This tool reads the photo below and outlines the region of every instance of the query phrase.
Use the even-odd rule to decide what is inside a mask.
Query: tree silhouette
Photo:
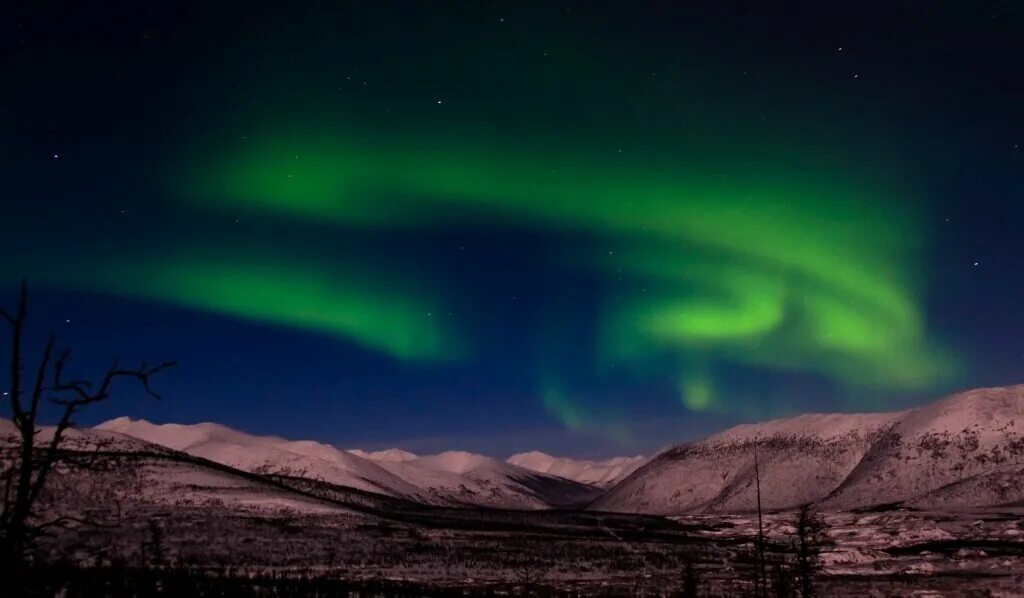
[[[23,340],[27,311],[27,282],[22,280],[17,308],[13,314],[0,308],[0,316],[10,325],[11,333],[8,400],[15,433],[4,445],[0,474],[2,501],[0,505],[0,570],[5,578],[0,580],[0,586],[13,587],[38,540],[51,528],[68,524],[70,517],[59,516],[48,519],[37,511],[38,501],[50,475],[59,464],[78,464],[78,457],[62,447],[66,431],[74,425],[73,417],[85,407],[110,399],[112,386],[121,379],[137,380],[151,397],[160,398],[149,386],[150,377],[174,364],[171,360],[152,367],[144,364],[134,369],[123,369],[115,362],[100,378],[98,384],[88,380],[66,378],[66,368],[71,354],[70,350],[57,350],[56,337],[51,333],[31,379],[26,379]],[[60,414],[54,427],[45,434],[38,426],[40,407],[45,404],[54,405]]]
[[[758,531],[756,541],[756,564],[755,591],[758,596],[763,598],[767,595],[768,585],[765,557],[765,543],[762,508],[760,482],[758,450],[758,441],[755,437],[753,448],[754,456],[754,467],[756,491],[756,499],[758,519]]]
[[[803,505],[799,510],[795,524],[795,546],[797,554],[796,567],[800,582],[800,590],[802,598],[808,598],[817,595],[814,582],[820,567],[819,557],[822,546],[830,541],[824,520],[817,514],[811,510],[809,505]]]
[[[698,572],[695,563],[691,560],[687,560],[684,567],[683,588],[682,586],[681,598],[697,598],[699,585],[700,581]]]

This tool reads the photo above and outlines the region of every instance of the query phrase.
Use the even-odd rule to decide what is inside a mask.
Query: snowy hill
[[[123,417],[102,423],[93,429],[114,431],[242,470],[257,473],[269,473],[314,479],[354,488],[396,496],[408,496],[417,493],[417,488],[404,482],[372,462],[325,444],[307,441],[290,441],[271,436],[262,437],[248,434],[214,423],[202,423],[190,425],[170,424],[157,425],[144,420],[133,420]]]
[[[1016,475],[1024,466],[1024,385],[1004,388],[981,389],[957,394],[925,407],[900,412],[871,414],[816,414],[736,427],[697,442],[680,445],[664,452],[607,491],[591,505],[593,509],[664,514],[749,511],[755,509],[754,451],[758,453],[763,507],[782,510],[813,501],[823,508],[839,510],[900,502],[911,506],[956,507],[1006,504],[1024,499],[1024,488]]]
[[[299,477],[420,502],[443,505],[475,505],[508,508],[536,509],[585,503],[597,494],[594,488],[557,477],[533,472],[478,455],[455,452],[423,457],[395,449],[373,453],[342,450],[327,444],[310,441],[292,441],[272,436],[255,436],[213,423],[160,425],[122,417],[101,424],[93,429],[123,434],[249,472]]]
[[[101,449],[104,455],[87,468],[59,468],[41,499],[44,510],[75,516],[94,516],[99,512],[120,508],[177,508],[210,507],[268,513],[282,511],[313,513],[334,512],[352,513],[337,501],[329,503],[308,494],[295,491],[271,480],[200,460],[176,450],[109,429],[68,428],[61,447],[68,450],[91,452]],[[0,447],[13,442],[14,424],[0,419]],[[52,436],[53,427],[44,426],[39,429],[38,438],[45,442]],[[64,493],[71,493],[75,498],[70,501]]]
[[[559,477],[536,472],[488,457],[461,451],[449,451],[436,455],[424,456],[398,464],[381,464],[387,469],[422,488],[429,490],[434,496],[453,498],[463,503],[493,506],[512,506],[534,508],[579,506],[592,500],[599,492],[597,488]]]
[[[393,448],[384,450],[371,452],[364,451],[360,449],[349,449],[348,452],[357,456],[374,461],[397,462],[405,462],[417,458],[417,455],[401,449]]]
[[[536,450],[513,455],[507,459],[508,463],[530,470],[557,476],[581,483],[604,488],[610,486],[630,474],[649,460],[641,455],[630,457],[618,457],[603,461],[579,460],[552,456]]]

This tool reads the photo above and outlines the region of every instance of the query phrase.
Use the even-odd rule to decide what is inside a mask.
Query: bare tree
[[[681,594],[681,598],[698,598],[698,589],[700,584],[699,573],[693,559],[685,561],[683,583]]]
[[[528,593],[532,593],[537,585],[543,581],[547,572],[547,565],[541,555],[537,554],[541,545],[536,539],[526,535],[518,535],[511,541],[511,567],[514,573],[516,583],[523,585]]]
[[[135,379],[151,397],[160,398],[149,386],[150,378],[160,371],[173,366],[175,362],[165,362],[155,366],[142,365],[135,369],[123,369],[115,362],[95,384],[89,380],[65,379],[65,370],[71,354],[69,350],[56,350],[56,337],[51,333],[31,380],[26,378],[23,351],[23,337],[27,311],[27,283],[22,280],[17,309],[13,314],[0,308],[0,315],[11,327],[11,352],[9,366],[10,386],[6,395],[10,403],[11,420],[15,428],[13,443],[5,448],[0,480],[2,499],[0,506],[0,568],[15,576],[28,559],[36,542],[49,528],[66,523],[67,516],[47,519],[37,512],[38,499],[55,467],[64,463],[73,463],[76,457],[62,448],[65,432],[74,425],[73,417],[82,409],[110,398],[113,383],[121,379]],[[56,406],[59,417],[48,437],[41,435],[37,418],[43,404]]]
[[[148,527],[149,539],[143,541],[140,551],[140,557],[144,568],[148,565],[152,567],[158,568],[163,566],[165,561],[164,542],[164,533],[159,523],[155,520],[151,519],[148,523]]]
[[[822,546],[830,542],[825,521],[806,504],[800,508],[795,525],[796,568],[800,581],[800,595],[804,598],[816,596],[815,579],[820,568],[819,556]]]
[[[792,598],[794,595],[793,582],[791,570],[785,559],[777,559],[772,569],[771,580],[771,594],[776,598]]]
[[[756,491],[756,498],[758,518],[758,532],[756,542],[756,576],[755,591],[758,596],[762,598],[767,595],[767,575],[765,559],[765,544],[762,509],[759,468],[758,449],[758,441],[755,437],[753,449],[754,453],[754,467]]]

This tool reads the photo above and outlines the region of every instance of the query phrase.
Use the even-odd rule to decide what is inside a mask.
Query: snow
[[[414,462],[418,465],[428,469],[460,474],[483,468],[500,469],[502,465],[496,460],[482,455],[459,451],[447,451],[436,455],[420,457]]]
[[[809,414],[787,419],[738,426],[699,441],[680,445],[664,452],[614,486],[592,504],[595,509],[668,514],[751,511],[756,507],[753,449],[758,446],[762,500],[766,509],[787,509],[814,502],[822,508],[841,510],[896,503],[925,508],[948,504],[952,509],[1007,504],[1024,499],[1024,487],[1015,483],[1024,467],[1024,385],[966,391],[920,408],[890,413],[852,414]]]
[[[311,478],[349,487],[396,496],[416,495],[417,489],[370,461],[328,445],[311,441],[290,441],[273,436],[257,436],[234,430],[222,425],[208,422],[190,425],[174,424],[153,424],[145,420],[118,418],[95,426],[97,430],[115,431],[226,465],[257,473],[269,473]]]
[[[397,448],[391,448],[391,449],[369,452],[359,449],[349,449],[348,452],[363,458],[376,461],[395,462],[403,462],[418,458],[416,454]]]
[[[760,423],[739,425],[728,429],[716,436],[718,439],[736,441],[792,435],[812,435],[822,438],[834,438],[845,434],[858,433],[876,429],[891,422],[895,418],[908,412],[848,414],[841,413],[805,414],[790,418],[773,420]]]
[[[707,438],[667,449],[650,459],[638,456],[596,461],[567,459],[536,451],[514,455],[505,462],[461,450],[421,456],[396,448],[379,451],[345,450],[318,442],[248,434],[216,423],[158,425],[142,420],[118,418],[97,426],[109,441],[130,437],[252,472],[292,475],[430,504],[451,505],[465,504],[534,509],[588,502],[598,487],[607,489],[591,504],[593,509],[661,514],[750,512],[756,506],[753,449],[758,446],[762,499],[765,509],[788,509],[811,502],[824,509],[842,510],[894,503],[916,508],[967,508],[1024,502],[1024,490],[1018,482],[1024,469],[1024,385],[966,391],[920,408],[890,413],[844,414],[811,414],[732,428]]]
[[[618,457],[602,461],[580,460],[554,456],[538,451],[531,451],[513,455],[507,459],[508,463],[534,471],[554,475],[581,483],[603,487],[607,487],[627,476],[645,463],[648,459],[642,455],[630,457]]]
[[[471,504],[510,508],[536,509],[591,499],[596,492],[570,481],[529,471],[482,455],[456,451],[421,457],[399,449],[370,452],[340,449],[331,445],[307,440],[294,441],[272,436],[256,436],[210,422],[195,424],[158,424],[122,417],[99,424],[94,430],[127,435],[253,473],[286,475],[311,479],[430,504]]]

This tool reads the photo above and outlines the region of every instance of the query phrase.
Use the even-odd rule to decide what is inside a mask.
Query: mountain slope
[[[749,511],[756,508],[754,453],[757,448],[760,473],[762,502],[765,509],[784,509],[813,501],[828,509],[848,509],[888,503],[936,504],[939,496],[955,497],[959,504],[975,506],[1006,503],[1024,498],[1024,485],[1006,486],[1014,471],[1024,464],[1024,386],[966,391],[922,408],[893,413],[805,415],[783,420],[739,426],[713,436],[667,450],[593,501],[591,509],[668,514],[695,512]]]
[[[978,389],[954,395],[931,405],[905,412],[884,433],[840,487],[836,488],[823,502],[825,506],[836,507],[874,502],[883,496],[889,502],[915,501],[928,502],[930,493],[940,489],[950,492],[952,486],[979,482],[974,500],[998,504],[1006,501],[1007,496],[985,490],[981,478],[999,477],[999,473],[1024,465],[1024,385],[1002,388]]]
[[[480,504],[492,506],[524,505],[530,508],[581,506],[591,500],[600,492],[597,488],[555,476],[539,473],[481,455],[459,451],[449,451],[440,454],[420,457],[400,463],[381,463],[381,466],[437,496],[445,496],[467,504]]]
[[[271,436],[254,436],[212,422],[189,425],[171,424],[156,425],[146,421],[118,418],[99,425],[96,430],[118,432],[245,471],[305,478],[430,504],[449,505],[463,504],[509,508],[535,509],[584,503],[596,496],[596,489],[564,479],[528,471],[481,456],[467,453],[445,453],[436,456],[420,457],[396,450],[360,454],[312,441],[291,441]]]
[[[363,458],[375,461],[396,462],[402,462],[411,460],[417,458],[416,454],[396,448],[389,449],[371,452],[364,451],[360,449],[349,449],[347,452]]]
[[[538,472],[557,476],[581,483],[605,488],[627,476],[645,463],[648,459],[641,455],[630,457],[618,457],[604,461],[580,460],[552,456],[536,450],[513,455],[507,459],[507,463]]]
[[[123,417],[99,424],[94,429],[118,432],[236,468],[257,473],[270,473],[315,479],[368,491],[397,496],[416,495],[417,489],[370,461],[328,445],[307,441],[290,441],[271,436],[264,437],[247,434],[215,423],[202,423],[190,425],[172,424],[157,425],[144,420],[133,420]]]
[[[40,500],[40,510],[85,519],[102,518],[121,508],[212,508],[265,513],[287,512],[318,513],[330,512],[350,514],[366,510],[365,501],[351,501],[357,510],[349,509],[342,500],[329,501],[263,476],[244,472],[112,430],[70,428],[65,432],[62,449],[92,455],[88,467],[61,467],[54,469]],[[0,419],[0,447],[16,442],[11,423]],[[39,429],[38,437],[44,441],[52,436],[53,428],[45,426]]]

